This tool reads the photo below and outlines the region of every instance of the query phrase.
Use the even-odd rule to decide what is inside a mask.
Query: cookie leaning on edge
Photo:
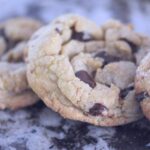
[[[33,19],[25,18],[15,18],[6,21],[2,23],[0,23],[0,109],[4,109],[6,108],[11,109],[15,109],[31,105],[37,102],[39,99],[35,93],[31,90],[28,84],[26,76],[26,66],[25,59],[27,54],[26,47],[26,43],[34,32],[41,26],[40,22]]]
[[[123,24],[117,21],[109,21],[100,28],[91,21],[86,19],[86,18],[74,15],[65,15],[56,19],[50,24],[38,30],[32,37],[28,44],[29,53],[28,58],[27,73],[28,81],[31,87],[45,103],[49,107],[64,117],[69,119],[78,120],[101,126],[114,126],[129,123],[139,119],[143,116],[140,109],[139,103],[135,100],[134,79],[136,70],[136,66],[140,61],[146,52],[148,47],[144,44],[147,38],[134,32],[132,26]]]
[[[148,53],[148,55],[144,57],[144,58],[141,62],[138,68],[137,67],[136,76],[135,82],[136,92],[136,96],[137,102],[138,100],[141,105],[144,115],[150,120],[150,53]],[[149,42],[150,44],[150,41]]]

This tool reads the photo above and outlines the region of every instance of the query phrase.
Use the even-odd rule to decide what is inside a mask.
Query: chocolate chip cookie
[[[26,44],[32,34],[41,26],[41,22],[32,19],[26,18],[13,18],[15,19],[8,20],[4,22],[0,23],[0,109],[4,109],[8,108],[11,109],[15,109],[31,105],[38,101],[38,97],[37,96],[30,88],[27,81],[26,74],[26,65],[25,60],[27,56],[27,53]]]
[[[135,82],[136,92],[136,99],[141,105],[144,115],[150,120],[150,53],[148,53],[141,62],[138,68],[137,67],[136,76]]]
[[[141,112],[139,104],[135,99],[134,79],[137,65],[143,57],[141,53],[144,55],[142,51],[146,52],[149,48],[145,43],[146,37],[135,32],[130,24],[125,25],[117,21],[112,20],[104,24],[100,27],[91,21],[86,19],[86,18],[75,15],[65,15],[56,19],[50,24],[38,30],[32,37],[28,44],[28,49],[29,53],[28,57],[27,74],[28,80],[31,87],[45,103],[49,107],[64,117],[70,119],[77,120],[103,126],[113,126],[120,125],[135,121],[139,119],[143,116]]]

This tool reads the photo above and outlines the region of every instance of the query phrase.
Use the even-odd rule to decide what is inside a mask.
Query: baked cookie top
[[[25,59],[27,55],[26,44],[32,34],[42,25],[40,22],[33,19],[25,18],[14,18],[0,23],[0,109],[6,109],[4,108],[14,109],[27,106],[37,102],[38,98],[29,87],[26,76],[26,68]]]
[[[148,50],[149,46],[147,42],[148,37],[136,33],[131,25],[125,25],[117,21],[112,20],[104,24],[100,27],[91,21],[83,17],[75,15],[65,15],[56,19],[50,24],[43,27],[34,34],[28,44],[28,50],[29,52],[27,74],[29,83],[32,88],[46,104],[49,107],[58,112],[63,116],[67,118],[88,122],[97,125],[108,126],[112,126],[124,124],[137,120],[143,116],[140,110],[139,103],[135,100],[134,79],[137,65]]]

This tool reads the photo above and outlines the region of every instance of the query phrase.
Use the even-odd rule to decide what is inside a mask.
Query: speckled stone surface
[[[149,128],[150,126],[149,122],[144,119],[135,123],[128,125],[111,128],[98,127],[94,126],[84,123],[67,120],[64,119],[57,114],[53,112],[49,109],[45,107],[45,106],[42,102],[38,102],[35,106],[16,111],[11,111],[7,110],[5,111],[0,111],[0,150],[61,150],[149,150],[150,132]]]
[[[15,111],[11,111],[7,110],[3,111],[0,111],[0,150],[150,150],[150,122],[145,119],[139,121],[128,125],[110,128],[98,127],[83,123],[79,122],[72,121],[64,119],[57,114],[49,109],[41,102],[40,102],[34,106],[19,110]],[[124,0],[110,0],[100,1],[94,0],[90,1],[84,0],[44,0],[40,1],[36,0],[0,0],[1,11],[0,16],[0,20],[4,20],[16,16],[28,16],[36,18],[41,20],[45,22],[50,22],[50,20],[64,13],[73,12],[86,16],[100,24],[110,18],[116,18],[124,22],[132,22],[134,25],[137,31],[150,35],[150,30],[149,26],[150,22],[150,0],[134,0],[130,1]]]

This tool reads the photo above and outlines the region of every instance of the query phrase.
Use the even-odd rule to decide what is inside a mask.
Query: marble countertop
[[[110,128],[98,127],[94,126],[84,123],[68,120],[61,117],[56,113],[47,108],[41,101],[34,106],[15,111],[11,111],[7,110],[3,111],[0,111],[0,150],[150,150],[150,122],[145,119],[139,121],[128,125]],[[94,0],[90,1],[84,0],[37,0],[0,0],[1,11],[0,16],[0,20],[4,20],[12,17],[19,16],[28,16],[39,19],[45,22],[50,22],[54,18],[62,14],[68,13],[72,12],[86,16],[100,24],[107,20],[111,18],[116,18],[124,22],[130,22],[134,24],[135,28],[138,32],[145,33],[150,35],[150,30],[149,26],[150,22],[150,0],[134,0],[130,1],[124,0],[106,0],[102,1]]]

